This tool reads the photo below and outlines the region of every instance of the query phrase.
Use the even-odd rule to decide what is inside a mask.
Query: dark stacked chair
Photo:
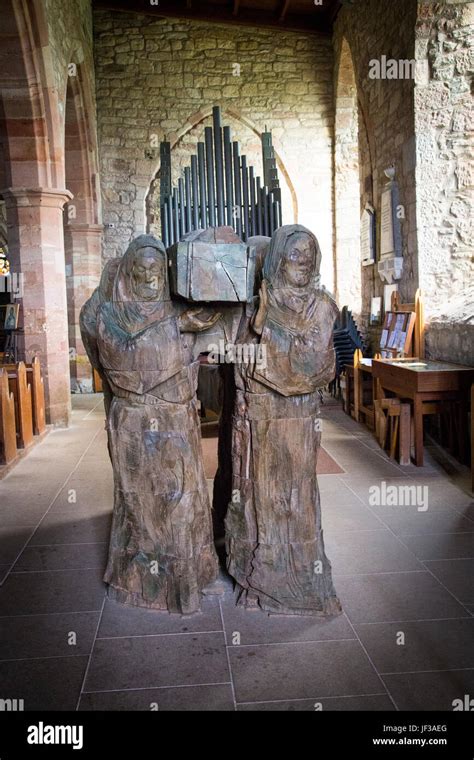
[[[366,347],[360,332],[350,310],[345,305],[341,310],[339,319],[336,321],[333,335],[334,339],[334,345],[336,356],[336,375],[334,380],[331,384],[330,389],[334,397],[340,398],[341,394],[340,381],[340,377],[344,369],[346,364],[353,364],[354,351],[360,348],[365,356],[366,352]]]

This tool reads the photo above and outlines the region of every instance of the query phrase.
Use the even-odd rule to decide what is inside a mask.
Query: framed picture
[[[373,325],[377,325],[381,323],[382,298],[383,297],[372,297],[371,301],[371,305],[370,324]]]
[[[5,312],[3,328],[6,330],[12,330],[17,328],[18,322],[19,308],[19,304],[8,304],[3,308],[5,308]]]

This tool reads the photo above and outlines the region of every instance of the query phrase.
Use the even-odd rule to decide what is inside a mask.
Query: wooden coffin
[[[172,293],[193,302],[210,302],[215,301],[236,303],[249,301],[253,298],[254,280],[254,248],[242,243],[214,243],[202,241],[182,241],[171,247],[168,252],[170,263],[170,281]]]

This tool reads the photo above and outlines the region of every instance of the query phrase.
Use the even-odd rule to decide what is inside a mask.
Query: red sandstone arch
[[[44,0],[4,0],[0,33],[3,67],[0,73],[0,138],[5,159],[3,186],[7,209],[9,247],[12,270],[24,274],[23,314],[25,339],[22,353],[28,361],[34,352],[40,356],[45,380],[48,420],[56,424],[67,424],[70,410],[69,385],[69,351],[65,272],[61,265],[64,261],[63,204],[72,197],[65,188],[64,111],[55,71],[58,61],[52,61]],[[74,282],[83,285],[91,282],[91,269],[98,282],[100,267],[100,238],[97,234],[100,209],[97,181],[95,132],[90,132],[94,114],[92,86],[83,78],[80,94],[72,94],[72,101],[78,105],[73,120],[77,125],[79,172],[69,171],[81,207],[82,221],[70,241],[71,249],[79,252],[74,265]]]
[[[6,0],[0,32],[0,46],[2,50],[2,64],[1,79],[2,101],[0,112],[0,133],[4,147],[6,168],[5,185],[19,187],[64,187],[61,145],[61,128],[55,83],[52,79],[54,72],[49,60],[48,34],[44,3],[39,0]]]
[[[69,348],[71,353],[70,360],[71,386],[73,391],[92,391],[92,373],[81,338],[79,323],[80,310],[99,282],[101,265],[100,191],[98,185],[98,164],[95,116],[93,102],[92,84],[86,66],[74,63],[68,69],[65,97],[64,130],[64,162],[66,187],[74,196],[64,209],[64,245],[65,253]]]
[[[95,117],[91,82],[86,67],[82,65],[75,65],[75,73],[67,76],[66,91],[64,100],[66,104],[64,118],[65,173],[66,185],[74,196],[73,204],[75,211],[74,219],[79,223],[94,225],[100,223],[100,193],[98,183],[98,161]]]

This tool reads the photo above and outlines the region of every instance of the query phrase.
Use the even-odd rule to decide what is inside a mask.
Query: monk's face
[[[146,247],[139,250],[136,255],[132,271],[133,287],[134,292],[138,300],[158,300],[162,295],[165,282],[165,264],[163,258],[156,249],[150,247]]]
[[[282,263],[282,273],[286,284],[296,287],[305,288],[310,282],[313,274],[316,253],[313,239],[307,235],[292,236],[288,241],[284,259]]]

